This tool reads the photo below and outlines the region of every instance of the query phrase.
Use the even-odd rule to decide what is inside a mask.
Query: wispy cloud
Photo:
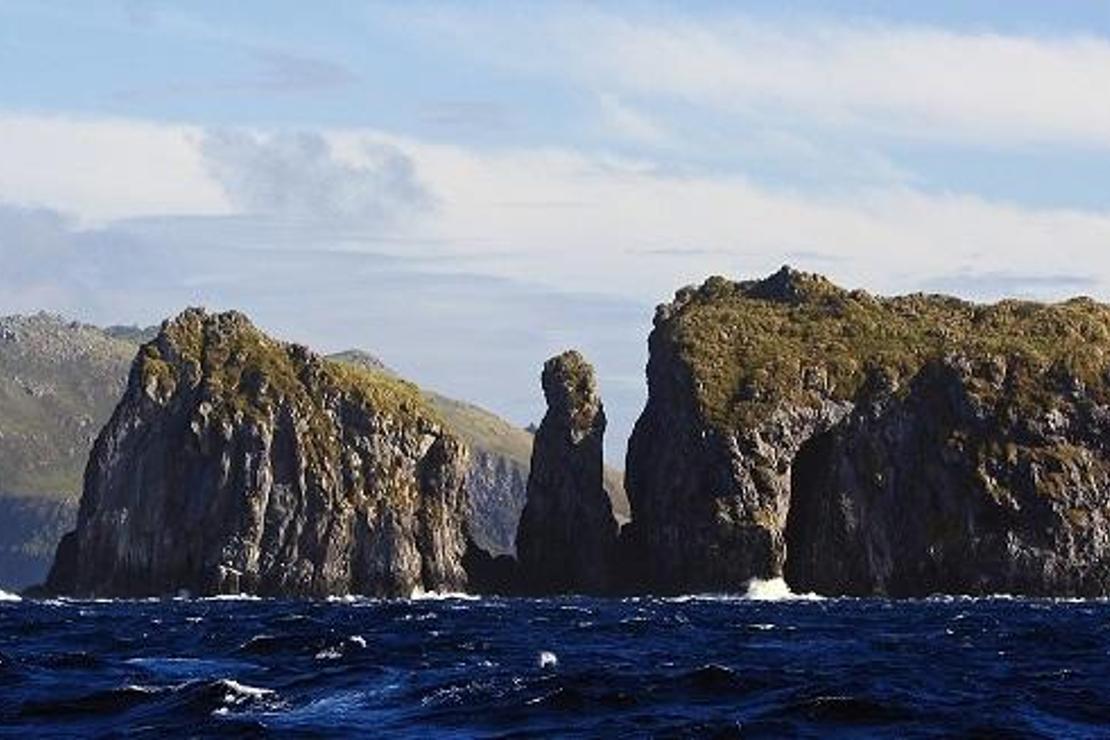
[[[479,134],[502,133],[513,126],[513,115],[508,107],[495,101],[483,100],[442,100],[421,105],[418,112],[421,122],[448,131],[469,134]]]
[[[599,103],[604,124],[618,137],[640,143],[663,144],[669,139],[669,135],[663,127],[616,96],[609,94],[599,95]]]
[[[749,121],[862,130],[885,135],[930,140],[962,140],[995,146],[1016,146],[1047,142],[1102,148],[1110,148],[1110,106],[1107,102],[1106,81],[1110,76],[1110,40],[1084,35],[1042,37],[785,16],[780,22],[734,14],[697,18],[674,14],[619,15],[592,7],[559,5],[537,12],[493,19],[479,10],[445,10],[415,15],[414,24],[439,42],[463,44],[473,56],[518,71],[572,79],[587,89],[648,99],[675,101],[744,117]]]
[[[169,80],[153,85],[117,90],[112,97],[124,102],[147,101],[165,97],[188,96],[257,94],[270,95],[284,95],[323,92],[345,87],[356,81],[357,77],[350,69],[332,61],[279,50],[255,49],[246,51],[252,68],[231,76],[205,79],[187,79]]]
[[[1057,298],[1064,294],[1072,294],[1095,290],[1099,287],[1099,280],[1092,275],[1044,272],[1029,274],[990,270],[981,272],[963,272],[941,275],[925,280],[922,286],[928,290],[946,293],[955,293],[969,298],[992,299],[1003,297],[1028,298],[1032,299]]]

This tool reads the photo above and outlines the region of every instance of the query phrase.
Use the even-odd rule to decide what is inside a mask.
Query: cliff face
[[[678,293],[674,302],[659,308],[649,345],[649,400],[630,442],[626,477],[634,521],[630,534],[646,588],[659,591],[738,590],[749,579],[784,575],[795,590],[903,595],[934,592],[1106,593],[1110,455],[1103,440],[1110,408],[1110,308],[1082,299],[1051,306],[1010,301],[987,307],[933,295],[880,299],[786,268],[764,281],[735,283],[718,278]]]
[[[520,578],[525,590],[537,593],[579,592],[602,593],[613,587],[618,528],[603,482],[603,439],[606,423],[593,369],[579,353],[570,351],[549,360],[543,368],[542,383],[548,409],[535,437],[527,501],[520,520],[516,539]]]
[[[84,596],[139,596],[178,592],[313,596],[339,594],[408,595],[415,590],[462,590],[464,586],[466,449],[427,408],[415,387],[391,377],[326,361],[300,347],[272,341],[237,313],[211,315],[192,308],[163,326],[157,337],[140,349],[122,400],[96,442],[87,468],[76,530],[63,539],[47,586],[53,591]]]
[[[786,529],[786,578],[795,588],[819,593],[918,596],[939,593],[1097,596],[1110,593],[1110,458],[1105,447],[1110,429],[1110,407],[1066,369],[1039,373],[1018,361],[975,362],[956,354],[929,364],[905,387],[873,387],[845,422],[810,442],[796,460],[793,496]],[[1025,405],[1030,392],[1038,396],[1035,408]]]

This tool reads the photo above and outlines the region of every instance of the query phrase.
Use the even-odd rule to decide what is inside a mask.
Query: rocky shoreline
[[[840,288],[821,277],[785,268],[764,280],[736,282],[714,277],[658,308],[649,344],[648,401],[629,442],[625,473],[632,521],[619,527],[603,479],[604,411],[593,368],[575,351],[548,360],[540,378],[549,409],[536,434],[524,508],[516,535],[517,557],[491,555],[474,543],[465,513],[468,452],[404,382],[365,370],[343,369],[303,349],[268,339],[237,314],[209,315],[193,309],[167,324],[137,357],[124,398],[98,440],[88,467],[77,530],[64,539],[46,590],[65,594],[111,596],[237,592],[284,596],[407,595],[417,589],[530,594],[743,592],[750,580],[784,577],[792,589],[829,595],[1025,594],[1039,596],[1110,596],[1110,308],[1083,298],[1052,305],[1010,301],[986,306],[930,294],[885,298]]]

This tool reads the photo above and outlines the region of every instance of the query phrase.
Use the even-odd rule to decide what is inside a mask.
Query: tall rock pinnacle
[[[531,591],[548,593],[569,592],[599,593],[612,588],[618,529],[603,483],[603,439],[606,421],[592,366],[576,351],[569,351],[546,361],[541,378],[548,409],[535,437],[527,501],[517,533],[517,549],[523,581]]]

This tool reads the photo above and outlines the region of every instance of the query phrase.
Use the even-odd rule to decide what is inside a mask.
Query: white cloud
[[[922,139],[967,140],[998,147],[1048,142],[1103,148],[1110,147],[1110,40],[1092,36],[1040,37],[838,21],[806,20],[791,14],[777,23],[736,14],[695,20],[681,16],[621,16],[584,6],[557,6],[546,11],[493,19],[475,11],[424,13],[407,18],[410,29],[419,28],[439,41],[465,45],[468,54],[522,73],[572,78],[585,89],[655,100],[672,100],[760,120],[847,128]]]
[[[620,138],[640,143],[659,144],[666,142],[670,136],[663,128],[643,113],[623,102],[618,96],[607,94],[598,96],[603,120],[607,128]]]
[[[714,273],[752,276],[791,261],[809,269],[826,270],[845,284],[886,292],[918,290],[940,274],[1008,271],[1059,273],[1061,265],[1081,265],[1106,291],[1110,286],[1110,212],[1027,208],[966,194],[932,194],[902,186],[825,195],[763,186],[738,175],[667,175],[643,161],[593,157],[562,150],[521,150],[492,153],[397,139],[440,202],[438,217],[423,224],[421,234],[450,243],[454,252],[470,255],[483,268],[510,277],[547,280],[561,286],[662,299],[676,287]],[[1044,295],[1063,295],[1044,284],[1038,288]],[[985,283],[978,297],[998,296]]]
[[[0,117],[0,201],[32,207],[48,207],[75,214],[88,223],[100,223],[127,216],[175,214],[225,214],[232,210],[220,187],[207,175],[197,144],[202,132],[198,127],[152,123],[127,119],[95,119],[8,113]]]

